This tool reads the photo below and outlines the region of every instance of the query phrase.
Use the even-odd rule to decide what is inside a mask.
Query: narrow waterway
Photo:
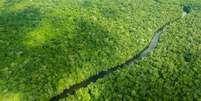
[[[183,16],[177,18],[173,20],[168,22],[158,29],[154,34],[148,46],[143,49],[139,54],[128,60],[126,62],[111,68],[106,70],[104,70],[100,72],[77,84],[73,85],[68,89],[64,89],[64,91],[62,93],[55,96],[50,99],[50,101],[59,101],[61,99],[66,97],[71,94],[75,94],[73,93],[81,88],[87,87],[89,84],[93,82],[94,83],[99,79],[103,78],[105,76],[114,72],[115,71],[119,70],[119,69],[128,67],[128,65],[135,64],[142,60],[145,57],[150,53],[157,47],[160,37],[161,34],[166,31],[168,26],[172,23],[175,22],[180,19],[187,15],[186,11],[185,13],[184,11],[185,15],[181,15]]]

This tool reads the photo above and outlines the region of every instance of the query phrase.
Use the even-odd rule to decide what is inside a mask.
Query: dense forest
[[[145,100],[156,101],[160,100],[169,101],[194,101],[201,100],[201,5],[201,0],[0,0],[0,101],[72,101],[138,101]]]

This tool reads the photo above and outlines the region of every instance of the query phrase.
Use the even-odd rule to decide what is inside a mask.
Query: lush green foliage
[[[128,68],[116,72],[109,76],[104,79],[100,80],[96,83],[92,84],[88,87],[84,89],[78,91],[75,96],[71,96],[67,98],[68,100],[77,101],[85,99],[87,101],[91,100],[92,101],[96,100],[99,101],[120,101],[124,101],[147,100],[151,100],[155,101],[159,100],[170,101],[174,100],[176,101],[185,100],[183,101],[200,100],[201,98],[201,74],[200,76],[201,68],[201,34],[200,36],[201,28],[201,11],[196,8],[193,8],[193,12],[185,18],[182,19],[175,23],[171,24],[166,33],[162,34],[160,42],[158,47],[146,58],[142,61],[136,65],[133,65]],[[192,5],[195,4],[200,2],[193,2]]]
[[[171,0],[113,0],[0,0],[0,100],[16,101],[26,100],[24,101],[40,100],[44,101],[61,92],[65,88],[79,82],[100,71],[124,62],[126,60],[136,54],[148,44],[154,31],[166,22],[181,15],[183,1]],[[145,86],[139,86],[142,77],[148,81],[151,74],[145,74],[149,71],[152,71],[152,66],[148,63],[155,63],[156,68],[162,67],[157,64],[167,63],[166,67],[169,67],[169,61],[165,60],[166,59],[178,63],[178,67],[186,64],[178,61],[173,61],[178,53],[172,51],[171,49],[178,51],[187,50],[183,48],[190,41],[180,40],[182,36],[186,39],[191,38],[196,38],[197,42],[199,42],[199,34],[191,35],[195,29],[192,26],[196,28],[200,25],[197,20],[193,20],[194,17],[197,17],[201,15],[195,15],[186,19],[186,23],[175,24],[174,30],[172,32],[178,33],[179,39],[175,40],[180,42],[183,47],[178,47],[178,43],[172,43],[169,47],[173,46],[167,51],[165,42],[168,41],[173,42],[168,38],[178,38],[167,34],[164,37],[164,42],[161,42],[160,46],[156,53],[159,56],[154,56],[155,54],[137,66],[131,66],[132,70],[124,70],[119,73],[115,74],[104,80],[94,85],[92,85],[87,89],[78,91],[77,98],[82,100],[107,98],[118,98],[122,96],[118,91],[124,91],[125,94],[134,94],[128,97],[140,96],[146,92],[142,91],[147,87],[153,87],[146,83],[141,84]],[[191,47],[183,54],[190,67],[197,51]],[[184,29],[183,31],[190,35],[183,35],[182,30],[185,25],[190,26],[188,33]],[[134,82],[129,85],[128,81],[124,78],[128,76],[132,74],[131,78]],[[188,19],[193,21],[198,26],[195,26],[188,22]],[[167,55],[170,51],[170,55],[164,59],[162,55]],[[185,71],[189,71],[191,68],[186,67],[186,69],[180,68]],[[87,94],[89,88],[91,95],[81,95],[83,94]],[[117,88],[115,91],[111,90],[113,86]],[[118,87],[126,87],[125,90]],[[133,87],[137,87],[137,92]],[[138,91],[142,92],[138,96]],[[160,70],[169,70],[168,68]],[[168,73],[166,78],[170,77]],[[154,86],[160,83],[156,82]],[[162,50],[167,53],[163,54]],[[200,8],[198,4],[196,8]],[[198,56],[196,60],[200,60]],[[175,73],[176,78],[178,74]],[[196,63],[195,66],[192,67],[197,67]],[[161,75],[167,75],[165,73]],[[72,95],[72,100],[74,99]]]

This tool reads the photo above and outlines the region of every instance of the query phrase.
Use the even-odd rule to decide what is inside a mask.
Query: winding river
[[[87,87],[89,84],[93,82],[94,83],[99,79],[103,78],[105,76],[114,72],[115,71],[119,70],[119,69],[128,67],[128,65],[135,64],[142,60],[143,60],[144,56],[145,57],[157,47],[160,37],[161,34],[166,31],[168,26],[172,23],[175,22],[180,19],[187,15],[187,12],[184,11],[182,16],[177,18],[173,20],[168,22],[158,29],[154,34],[148,46],[144,48],[141,52],[132,58],[126,61],[126,62],[119,65],[118,65],[106,70],[104,70],[96,74],[81,82],[77,84],[73,85],[68,89],[63,89],[65,90],[61,93],[51,98],[50,101],[59,101],[61,99],[66,97],[71,94],[75,94],[73,93],[81,88]]]

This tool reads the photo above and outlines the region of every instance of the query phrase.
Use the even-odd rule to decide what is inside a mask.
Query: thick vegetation
[[[115,66],[129,59],[143,49],[149,42],[155,30],[168,21],[181,15],[183,2],[176,0],[121,0],[1,0],[0,3],[0,100],[17,101],[32,101],[39,100],[44,101],[61,92],[65,88],[82,81],[94,74],[105,69]],[[93,84],[88,88],[78,91],[76,96],[69,97],[70,100],[97,100],[126,99],[145,97],[154,98],[161,95],[165,98],[177,89],[176,97],[181,97],[177,94],[184,94],[180,96],[187,94],[192,94],[190,87],[194,87],[198,91],[194,94],[194,98],[199,97],[199,65],[201,60],[199,55],[200,45],[199,25],[200,19],[199,5],[195,3],[197,10],[192,15],[185,19],[181,19],[179,23],[174,23],[168,32],[164,35],[160,45],[157,50],[153,54],[138,65],[134,65],[129,68],[114,74],[103,80],[100,80],[97,84]],[[176,81],[172,83],[172,79],[177,79],[178,85]],[[194,82],[198,85],[187,85]]]
[[[201,74],[200,76],[201,68],[201,34],[200,36],[201,28],[201,12],[199,7],[193,7],[193,12],[185,18],[181,19],[175,23],[171,24],[166,33],[162,34],[159,46],[149,56],[142,61],[136,65],[128,66],[130,67],[116,72],[109,76],[104,79],[100,80],[86,88],[84,88],[76,92],[74,96],[70,96],[66,99],[74,101],[84,100],[91,101],[97,100],[98,101],[119,101],[152,100],[150,101],[161,100],[169,101],[176,100],[174,101],[182,100],[186,101],[195,100],[201,100]],[[193,1],[192,6],[198,3]]]

